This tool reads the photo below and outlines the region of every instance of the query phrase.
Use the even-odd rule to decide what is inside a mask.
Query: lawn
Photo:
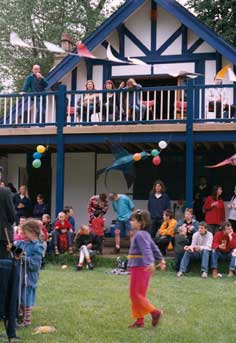
[[[156,305],[163,308],[164,315],[159,327],[154,330],[150,324],[150,318],[146,317],[145,329],[127,329],[128,324],[132,322],[130,315],[128,292],[128,276],[106,275],[107,268],[98,268],[92,271],[85,271],[77,272],[71,267],[63,271],[59,265],[48,265],[41,273],[37,296],[37,305],[34,309],[33,316],[33,324],[31,328],[20,329],[18,333],[23,339],[24,343],[35,343],[39,342],[50,343],[159,343],[214,343],[222,343],[235,342],[235,338],[236,288],[235,279],[229,279],[225,276],[221,279],[216,280],[210,279],[204,280],[194,274],[178,279],[173,272],[157,272],[152,279],[149,291],[149,299]],[[32,335],[33,327],[40,325],[51,325],[56,327],[57,333]]]

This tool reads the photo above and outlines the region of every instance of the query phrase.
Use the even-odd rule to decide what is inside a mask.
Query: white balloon
[[[165,149],[167,146],[168,145],[166,141],[160,141],[158,144],[159,148],[161,149]]]

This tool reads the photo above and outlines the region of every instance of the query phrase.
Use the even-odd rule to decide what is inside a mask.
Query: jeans
[[[235,265],[236,259],[233,255],[232,257],[232,251],[231,251],[227,253],[223,253],[219,250],[212,250],[211,261],[211,268],[213,269],[217,269],[218,267],[218,260],[230,260],[229,269],[230,270],[235,271],[236,266]]]
[[[209,257],[210,253],[209,251],[204,249],[205,250],[203,250],[199,252],[191,252],[187,251],[185,252],[180,264],[180,272],[185,273],[191,260],[201,260],[201,272],[208,272]]]
[[[175,271],[178,272],[180,268],[180,264],[182,259],[184,255],[184,252],[180,253],[175,252]]]
[[[7,336],[10,338],[16,337],[16,328],[17,308],[19,280],[19,266],[18,262],[12,259],[0,259],[0,319],[3,319],[5,323]]]

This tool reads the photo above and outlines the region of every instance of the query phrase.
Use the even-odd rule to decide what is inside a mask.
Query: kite
[[[115,158],[112,164],[108,166],[97,171],[96,176],[98,179],[101,174],[105,173],[105,186],[107,189],[107,179],[108,173],[112,170],[118,170],[122,172],[126,181],[128,189],[132,186],[135,176],[135,172],[134,163],[147,158],[152,155],[153,159],[153,165],[157,166],[161,163],[161,159],[159,155],[160,151],[156,149],[152,149],[151,153],[144,151],[135,154],[131,154],[124,148],[118,143],[113,143],[108,141],[106,142],[110,145],[111,151]],[[159,141],[158,145],[161,151],[167,147],[168,143],[164,141]]]
[[[231,165],[236,166],[236,154],[234,154],[234,155],[227,159],[226,159],[223,161],[215,165],[209,166],[204,166],[207,168],[216,168],[221,167],[225,165]]]

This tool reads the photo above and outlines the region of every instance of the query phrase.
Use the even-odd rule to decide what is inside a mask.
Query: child
[[[153,241],[148,231],[150,230],[151,224],[150,213],[146,211],[137,210],[131,214],[131,230],[133,230],[133,236],[128,258],[128,266],[130,270],[130,289],[131,307],[132,317],[136,319],[136,321],[128,327],[130,328],[144,328],[144,316],[151,313],[152,319],[152,326],[156,327],[162,315],[162,310],[156,308],[150,303],[146,297],[149,281],[151,276],[155,270],[155,260],[160,260],[159,266],[163,271],[165,268],[165,261],[159,249]]]
[[[164,257],[166,254],[166,250],[169,244],[169,243],[173,241],[174,233],[175,228],[177,224],[177,221],[175,220],[173,212],[168,209],[163,212],[163,222],[156,236],[155,241],[160,250]]]
[[[14,228],[14,232],[13,241],[25,240],[24,239],[24,238],[22,230],[22,226],[25,222],[26,221],[26,217],[22,217],[24,216],[20,217],[19,221],[19,225]]]
[[[87,265],[87,269],[92,270],[93,268],[90,257],[96,255],[96,251],[99,247],[99,243],[98,236],[90,230],[88,226],[84,225],[82,225],[75,237],[75,241],[76,245],[80,252],[79,260],[78,263],[76,267],[78,271],[82,270],[83,266],[84,259],[86,259]]]
[[[178,232],[175,236],[175,242],[174,246],[175,254],[175,268],[176,272],[178,272],[180,268],[180,264],[183,256],[185,252],[184,248],[186,245],[190,245],[190,242],[187,236],[187,227],[184,225],[183,225],[179,227]]]
[[[20,295],[19,301],[23,316],[23,322],[20,326],[27,326],[31,325],[32,308],[35,304],[37,283],[39,278],[39,272],[41,265],[42,258],[44,249],[43,244],[39,240],[40,235],[41,231],[38,220],[28,219],[22,226],[23,233],[26,240],[16,242],[16,248],[22,249],[23,253],[21,257],[23,264],[22,268],[22,272],[20,276],[21,282]]]
[[[58,220],[56,221],[54,225],[54,229],[52,233],[52,239],[55,251],[55,255],[59,255],[61,251],[62,253],[68,250],[69,254],[72,254],[73,252],[72,246],[73,242],[73,233],[71,224],[65,219],[65,213],[63,212],[59,212],[58,216]]]
[[[104,215],[103,211],[98,209],[94,213],[94,217],[91,222],[92,233],[93,231],[98,237],[98,241],[100,242],[98,251],[102,254],[103,252],[103,245],[105,226],[104,228],[105,218],[102,216]]]

